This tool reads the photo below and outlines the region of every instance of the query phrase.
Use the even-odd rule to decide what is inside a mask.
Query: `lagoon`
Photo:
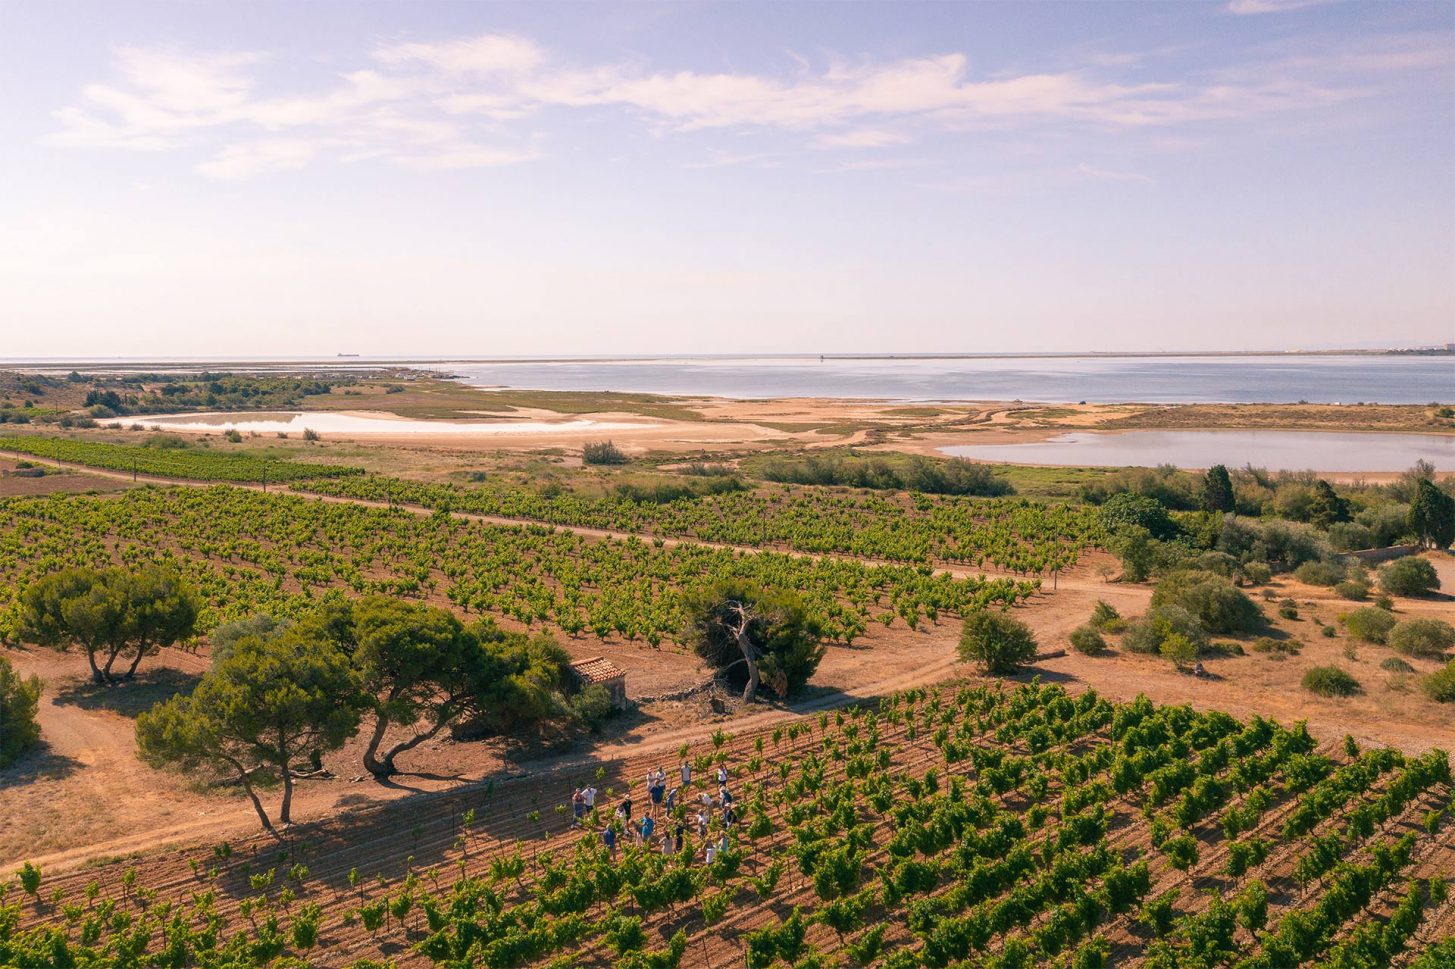
[[[263,412],[229,413],[217,412],[126,417],[119,422],[125,425],[140,424],[150,429],[192,432],[220,432],[231,429],[244,433],[271,433],[302,434],[305,429],[320,433],[348,435],[426,435],[435,437],[447,435],[511,435],[552,434],[640,429],[644,424],[575,419],[562,421],[471,421],[427,420],[337,412]]]
[[[1430,461],[1439,471],[1455,471],[1455,435],[1368,432],[1364,433],[1260,430],[1150,431],[1070,432],[1036,442],[950,446],[939,449],[945,454],[988,462],[1079,467],[1111,467],[1175,465],[1181,468],[1202,469],[1217,463],[1236,468],[1249,464],[1271,470],[1339,472],[1388,472],[1408,470],[1418,460]]]

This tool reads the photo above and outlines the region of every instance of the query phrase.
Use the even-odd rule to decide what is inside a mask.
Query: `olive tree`
[[[198,600],[174,569],[153,565],[135,572],[120,568],[98,570],[74,568],[52,573],[32,584],[21,596],[21,639],[63,652],[77,645],[86,653],[94,683],[112,684],[133,678],[142,659],[193,635],[199,607]],[[126,664],[124,672],[117,672],[118,660]]]
[[[190,695],[174,697],[137,717],[136,734],[140,757],[151,766],[234,780],[242,786],[266,830],[277,832],[258,794],[259,782],[279,779],[282,790],[277,822],[290,825],[295,765],[339,747],[357,731],[366,702],[346,655],[328,642],[313,640],[295,626],[279,635],[243,637],[234,643],[228,655],[204,676]]]
[[[686,608],[688,619],[683,639],[711,666],[728,675],[730,682],[743,684],[743,702],[754,702],[759,686],[765,683],[777,695],[785,698],[803,687],[817,668],[825,651],[820,627],[808,615],[796,595],[728,580],[691,597]]]

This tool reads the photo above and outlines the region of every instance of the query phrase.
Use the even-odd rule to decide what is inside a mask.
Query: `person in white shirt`
[[[691,784],[692,768],[690,763],[684,759],[680,766],[682,784],[684,787]]]

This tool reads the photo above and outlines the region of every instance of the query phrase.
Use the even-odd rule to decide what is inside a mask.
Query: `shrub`
[[[1345,670],[1335,666],[1318,666],[1307,669],[1301,682],[1305,689],[1318,695],[1326,697],[1347,697],[1361,692],[1361,688],[1357,680]]]
[[[1199,650],[1205,648],[1207,641],[1206,632],[1197,617],[1183,607],[1175,605],[1153,606],[1143,617],[1130,624],[1122,643],[1129,651],[1147,654],[1158,653],[1164,641],[1172,635],[1177,634],[1187,638]]]
[[[572,717],[583,727],[593,732],[598,731],[603,724],[615,712],[609,691],[601,684],[592,684],[570,699],[569,706]]]
[[[1424,596],[1439,588],[1440,584],[1439,579],[1432,564],[1424,558],[1411,556],[1399,559],[1384,566],[1379,570],[1379,582],[1382,589],[1390,595],[1409,596]]]
[[[236,428],[228,428],[223,435],[224,439],[230,443],[241,443],[242,439],[241,433]]]
[[[1388,672],[1395,673],[1410,673],[1414,672],[1414,667],[1404,660],[1397,657],[1392,656],[1387,658],[1380,663],[1380,668]]]
[[[1184,669],[1190,666],[1195,662],[1198,652],[1197,648],[1189,638],[1179,633],[1173,633],[1164,639],[1159,649],[1162,656],[1172,662],[1179,669]]]
[[[1110,533],[1127,526],[1138,526],[1145,529],[1155,539],[1166,539],[1175,535],[1178,530],[1164,506],[1154,498],[1123,492],[1113,496],[1102,505],[1100,514],[1103,524]]]
[[[1346,571],[1343,566],[1333,562],[1323,561],[1312,561],[1304,563],[1297,567],[1294,574],[1298,581],[1311,585],[1331,587],[1336,585],[1345,578]]]
[[[1248,582],[1257,585],[1263,585],[1271,580],[1271,570],[1266,562],[1258,561],[1251,561],[1241,565],[1241,571]]]
[[[1396,619],[1389,611],[1376,607],[1365,607],[1352,611],[1343,617],[1343,622],[1350,635],[1367,642],[1381,644],[1385,643],[1389,633],[1396,624]]]
[[[1016,672],[1020,667],[1034,658],[1037,646],[1034,637],[1028,626],[1003,610],[983,609],[966,618],[958,649],[959,658],[964,662],[977,662],[988,672],[994,674],[1007,674]]]
[[[1357,551],[1374,547],[1374,533],[1368,526],[1354,522],[1340,522],[1330,526],[1327,533],[1329,544],[1334,550],[1344,552]]]
[[[583,448],[583,463],[590,465],[622,465],[627,464],[629,460],[626,454],[616,447],[612,441],[607,441],[586,443]]]
[[[305,428],[302,433],[302,440],[309,442],[315,442],[321,440],[317,432],[310,428]]]
[[[1355,601],[1363,601],[1367,599],[1369,592],[1369,585],[1361,579],[1347,579],[1338,583],[1334,587],[1335,593],[1346,600]]]
[[[16,673],[8,660],[0,655],[0,769],[10,764],[39,739],[40,730],[37,720],[38,703],[42,685],[38,677],[23,678]]]
[[[1296,602],[1292,599],[1284,599],[1279,606],[1278,613],[1281,618],[1292,620],[1297,620],[1299,616]]]
[[[1455,660],[1443,668],[1424,677],[1420,684],[1421,690],[1432,700],[1443,703],[1455,702]]]
[[[1257,629],[1263,624],[1264,618],[1258,606],[1224,577],[1208,572],[1187,571],[1173,573],[1160,580],[1152,599],[1153,607],[1168,605],[1180,606],[1196,616],[1205,630],[1214,633],[1230,633]]]
[[[1069,637],[1069,641],[1075,650],[1085,655],[1094,656],[1105,654],[1108,650],[1107,643],[1097,629],[1092,625],[1084,625],[1072,631]]]
[[[1418,657],[1440,657],[1455,644],[1455,627],[1443,620],[1432,618],[1410,618],[1397,623],[1387,635],[1387,644],[1402,654]]]
[[[1300,648],[1297,642],[1293,640],[1282,640],[1267,636],[1260,636],[1252,642],[1251,647],[1254,652],[1269,654],[1296,655],[1300,654]]]
[[[1110,631],[1112,626],[1122,620],[1119,611],[1107,602],[1099,600],[1093,610],[1089,625],[1095,629]]]

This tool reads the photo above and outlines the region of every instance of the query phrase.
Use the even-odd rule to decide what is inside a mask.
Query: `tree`
[[[1428,480],[1420,479],[1415,487],[1415,493],[1411,502],[1408,517],[1408,527],[1422,547],[1445,548],[1455,542],[1455,499]]]
[[[34,675],[28,678],[21,677],[6,658],[0,656],[0,768],[8,766],[39,739],[40,731],[37,719],[39,699],[42,688],[42,681]]]
[[[112,684],[133,678],[142,658],[193,635],[199,607],[197,599],[175,570],[153,565],[134,573],[117,567],[98,571],[78,567],[50,574],[28,587],[21,600],[21,638],[62,652],[77,644],[86,652],[94,683]],[[116,662],[131,657],[124,674],[114,673]]]
[[[242,785],[266,830],[277,833],[257,793],[258,780],[277,777],[283,785],[277,821],[290,825],[295,763],[337,748],[356,732],[366,703],[346,654],[329,643],[312,640],[294,626],[278,636],[243,638],[234,643],[230,654],[203,678],[189,696],[178,696],[137,717],[136,733],[140,757],[151,766],[190,772],[200,771],[234,779]]]
[[[1224,465],[1218,464],[1208,469],[1204,477],[1202,499],[1203,509],[1210,512],[1233,512],[1235,508],[1235,498],[1230,474]]]
[[[1327,529],[1334,524],[1349,521],[1351,516],[1347,500],[1340,496],[1327,481],[1320,479],[1314,485],[1307,509],[1307,521],[1319,528]]]
[[[689,599],[686,605],[687,625],[683,637],[707,663],[728,675],[730,682],[743,684],[743,702],[753,702],[761,683],[781,697],[787,697],[803,687],[815,671],[825,651],[820,627],[809,615],[795,594],[758,587],[736,580],[726,580]]]
[[[353,604],[348,629],[340,629],[338,613],[330,613],[317,628],[324,639],[343,636],[339,645],[348,652],[375,719],[363,756],[365,768],[378,777],[397,773],[396,757],[435,736],[482,704],[493,683],[497,684],[507,676],[506,663],[494,652],[485,650],[478,635],[466,629],[455,617],[443,609],[384,597],[371,597]],[[378,755],[390,726],[412,730],[408,737]]]
[[[999,675],[1013,674],[1035,657],[1037,646],[1034,636],[1028,626],[1005,611],[996,609],[984,609],[973,613],[966,618],[958,648],[958,654],[961,662],[977,662],[989,673]]]

